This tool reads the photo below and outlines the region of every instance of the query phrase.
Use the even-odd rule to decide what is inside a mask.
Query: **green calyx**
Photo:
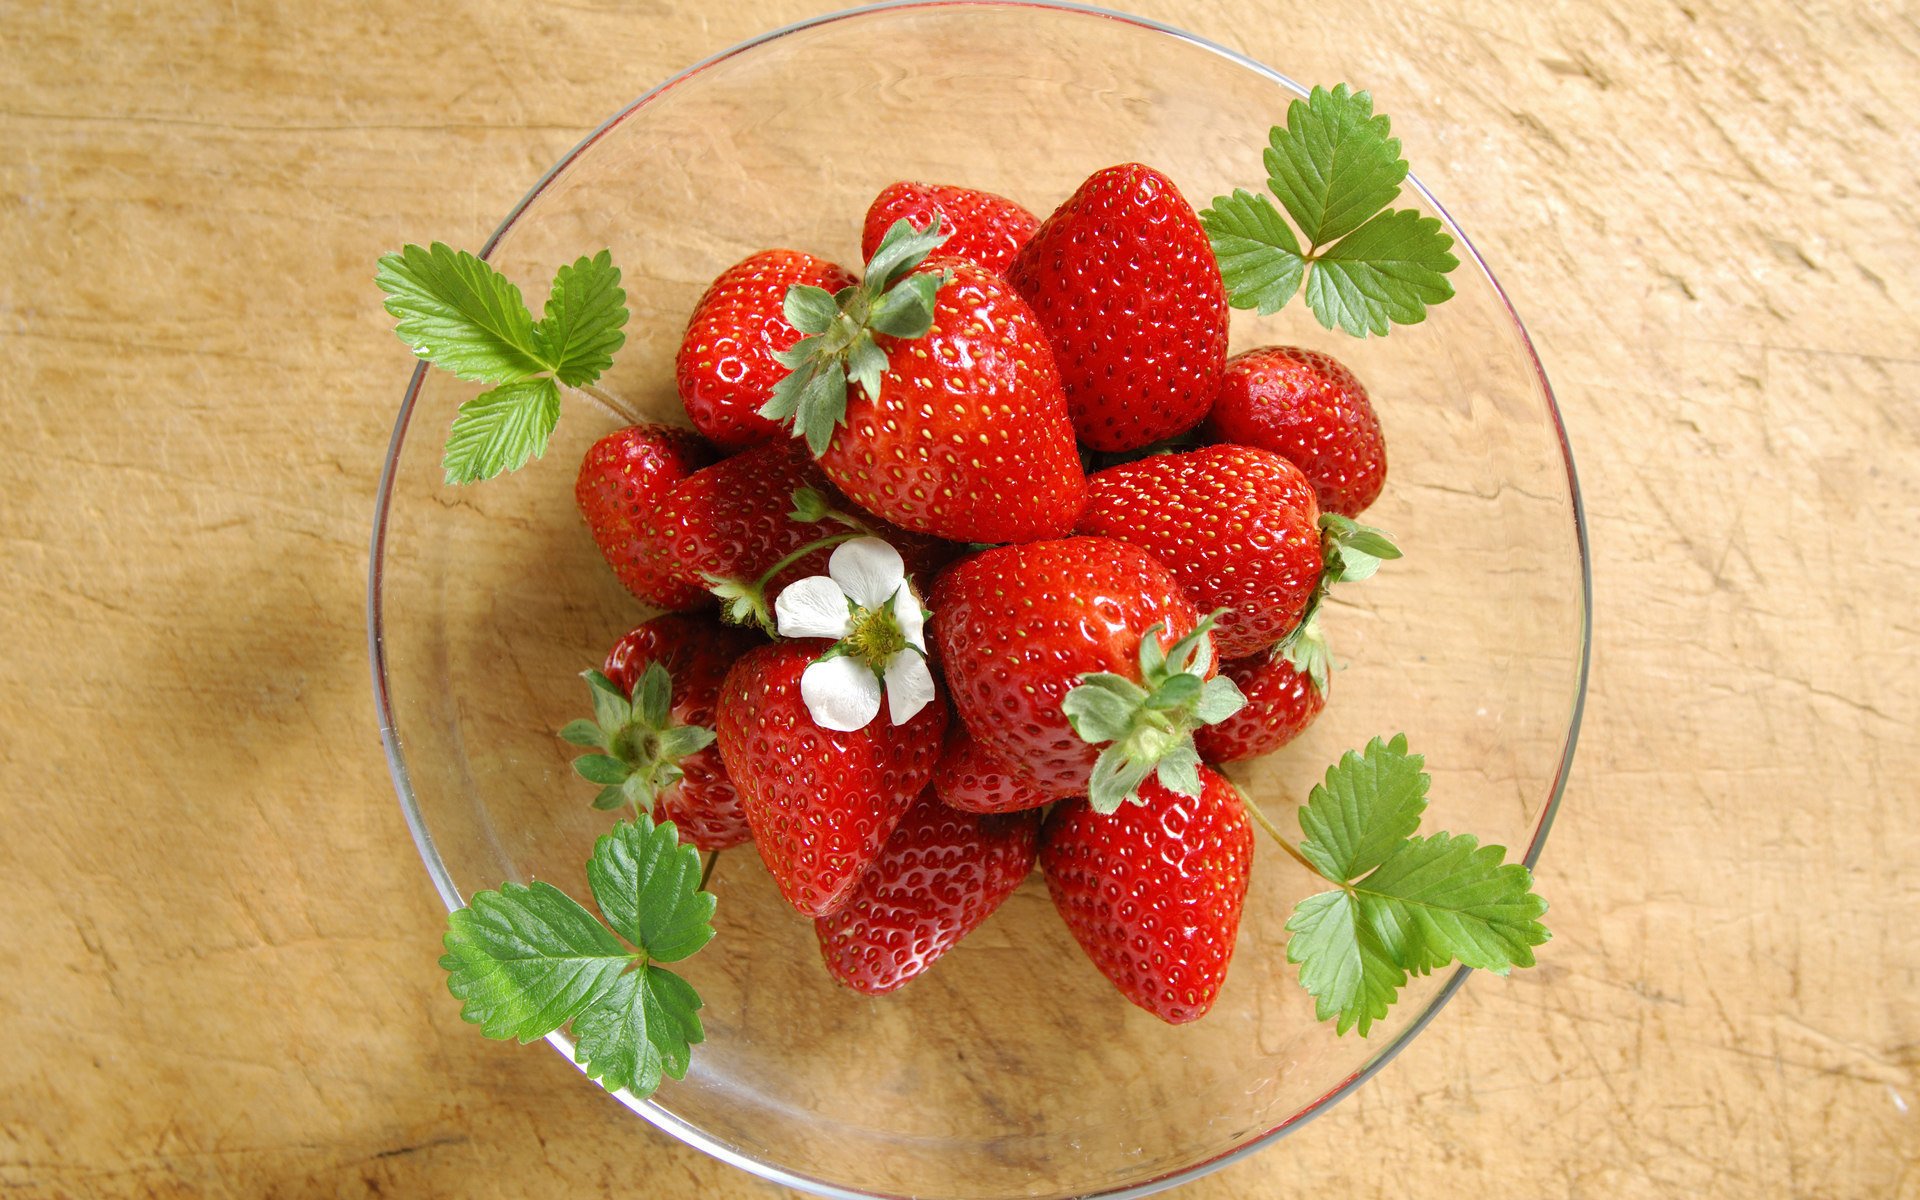
[[[874,252],[861,282],[832,293],[813,285],[794,285],[784,296],[785,319],[805,336],[774,358],[790,370],[758,413],[804,437],[815,457],[825,452],[845,414],[848,384],[856,384],[877,401],[889,360],[874,335],[908,340],[925,336],[932,327],[937,292],[951,279],[950,273],[911,273],[948,238],[937,215],[924,232],[904,219],[895,222]]]
[[[1192,736],[1196,729],[1223,721],[1248,703],[1231,678],[1205,678],[1215,659],[1210,634],[1218,613],[1205,618],[1194,631],[1165,649],[1159,639],[1164,626],[1156,623],[1142,638],[1139,651],[1140,683],[1112,672],[1088,672],[1062,702],[1062,710],[1078,736],[1089,744],[1103,745],[1089,784],[1089,803],[1098,813],[1113,813],[1124,801],[1140,802],[1139,787],[1151,774],[1165,788],[1187,797],[1200,795],[1199,758]]]
[[[628,803],[639,813],[650,813],[659,795],[685,778],[680,761],[714,743],[716,732],[706,727],[674,724],[671,715],[671,677],[658,662],[648,665],[631,700],[599,670],[584,671],[593,699],[595,718],[572,721],[559,732],[564,741],[596,751],[574,759],[574,770],[582,777],[603,787],[592,803],[596,809],[609,810]]]
[[[767,601],[766,588],[777,575],[793,563],[820,549],[834,546],[870,533],[867,525],[857,518],[833,507],[825,496],[814,488],[800,487],[792,493],[794,508],[787,515],[788,519],[800,523],[831,522],[847,526],[851,532],[829,535],[803,545],[779,559],[755,580],[745,581],[708,574],[705,578],[710,592],[720,600],[722,618],[730,623],[757,627],[770,635],[777,634],[776,621]]]
[[[1323,564],[1321,576],[1298,625],[1276,646],[1273,653],[1307,676],[1324,697],[1329,691],[1332,662],[1327,642],[1318,617],[1333,584],[1365,580],[1376,573],[1382,561],[1401,558],[1401,552],[1384,531],[1357,522],[1340,514],[1326,513],[1320,517]]]

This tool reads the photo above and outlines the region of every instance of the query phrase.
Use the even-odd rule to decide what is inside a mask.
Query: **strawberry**
[[[1299,623],[1321,575],[1322,559],[1319,514],[1312,489],[1298,469],[1276,453],[1239,446],[1215,445],[1185,453],[1159,455],[1107,468],[1091,478],[1089,502],[1080,522],[1081,533],[1117,538],[1141,547],[1170,568],[1190,598],[1201,610],[1223,609],[1214,639],[1220,654],[1230,658],[1251,654],[1280,640]]]
[[[1252,862],[1253,834],[1237,791],[1219,774],[1202,767],[1197,797],[1179,795],[1150,780],[1142,787],[1140,801],[1103,816],[1082,800],[1067,801],[1052,810],[1042,830],[1040,860],[1055,906],[1090,959],[1129,1000],[1171,1024],[1187,1023],[1207,1014],[1219,993],[1233,953]]]
[[[1387,467],[1385,445],[1378,418],[1364,388],[1348,369],[1328,355],[1295,347],[1264,347],[1229,358],[1224,381],[1208,418],[1206,432],[1210,439],[1256,447],[1282,455],[1299,468],[1314,487],[1321,510],[1355,518],[1375,501],[1384,486]]]
[[[648,538],[648,549],[681,584],[713,590],[727,602],[730,620],[753,621],[771,630],[770,605],[781,589],[796,579],[824,573],[833,545],[854,536],[867,526],[901,550],[911,570],[925,575],[950,552],[879,522],[863,522],[834,507],[845,503],[801,446],[785,441],[751,449],[702,469],[675,484],[661,504],[658,519]]]
[[[854,275],[832,263],[798,251],[776,249],[753,254],[722,273],[709,287],[693,309],[676,358],[676,376],[680,397],[695,427],[722,450],[732,451],[780,438],[784,431],[757,413],[786,371],[774,356],[789,349],[802,336],[784,316],[783,301],[789,287],[805,284],[835,292],[855,282]]]
[[[1112,811],[1152,771],[1171,787],[1197,787],[1191,730],[1225,717],[1243,703],[1230,682],[1207,682],[1214,671],[1206,621],[1199,621],[1171,572],[1137,547],[1105,538],[1080,537],[989,549],[946,570],[933,589],[931,625],[953,704],[979,746],[1029,775],[1037,788],[1055,796],[1087,792],[1101,811]]]
[[[952,235],[941,247],[942,255],[965,260],[1001,275],[1040,223],[1032,213],[1018,203],[997,194],[960,187],[904,181],[893,183],[879,193],[866,214],[862,240],[862,259],[871,259],[893,223],[904,218],[917,230],[927,230],[937,215]]]
[[[794,425],[829,476],[855,503],[904,528],[959,541],[1008,542],[1059,536],[1069,532],[1084,500],[1085,480],[1052,353],[1026,305],[1000,277],[972,263],[951,259],[923,260],[946,235],[937,227],[917,234],[905,220],[896,222],[870,262],[865,283],[837,298],[817,289],[794,288],[788,310],[809,337],[781,359],[795,368],[763,412]]]
[[[1248,700],[1246,707],[1223,722],[1195,731],[1196,746],[1204,760],[1214,763],[1236,761],[1269,753],[1289,743],[1313,722],[1325,705],[1325,695],[1307,672],[1282,655],[1265,652],[1224,662],[1220,672],[1234,681]]]
[[[854,732],[830,732],[815,723],[799,690],[802,672],[831,645],[811,638],[761,646],[738,659],[724,680],[719,708],[718,743],[724,763],[737,788],[759,852],[784,897],[806,917],[827,915],[847,900],[897,824],[928,783],[948,719],[947,705],[937,697],[902,726],[879,719]]]
[[[594,540],[621,583],[645,603],[669,610],[697,609],[711,603],[705,588],[673,578],[661,561],[650,554],[646,535],[656,524],[660,505],[673,485],[712,461],[712,452],[694,433],[662,425],[642,424],[618,429],[595,442],[583,459],[576,479],[575,500]]]
[[[979,815],[957,812],[941,803],[929,789],[910,808],[839,910],[814,922],[825,966],[836,979],[859,993],[878,995],[893,991],[921,973],[991,915],[1033,870],[1040,814]]]
[[[561,732],[565,739],[601,752],[576,761],[576,770],[604,787],[594,806],[612,809],[628,803],[675,822],[681,840],[704,850],[719,850],[746,842],[751,836],[735,790],[712,740],[719,687],[734,660],[761,641],[751,633],[701,616],[670,614],[654,618],[624,635],[609,651],[601,675],[587,674],[594,693],[596,721],[574,721]]]
[[[1137,163],[1097,171],[1039,227],[1008,270],[1008,279],[1027,300],[1051,341],[1079,440],[1098,451],[1136,449],[1199,424],[1218,394],[1227,353],[1228,302],[1215,257],[1198,217],[1167,176]]]
[[[934,769],[931,787],[942,801],[953,808],[972,813],[1007,813],[1035,808],[1068,793],[1044,790],[1020,768],[986,750],[968,734],[963,726],[956,726],[950,733],[944,750]]]

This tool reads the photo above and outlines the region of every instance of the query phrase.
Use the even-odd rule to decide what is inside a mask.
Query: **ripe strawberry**
[[[937,697],[904,725],[893,726],[883,718],[853,732],[831,732],[814,723],[800,692],[800,675],[830,644],[819,640],[793,640],[762,646],[739,658],[724,680],[719,709],[718,741],[724,763],[737,788],[759,852],[785,898],[806,917],[826,916],[847,900],[897,824],[928,783],[948,719],[947,705]]]
[[[623,714],[618,704],[608,707],[596,681],[596,722],[575,722],[562,734],[572,741],[602,751],[625,769],[617,771],[604,762],[580,767],[604,787],[596,806],[610,809],[629,802],[676,823],[681,840],[704,850],[724,849],[748,841],[750,833],[735,790],[711,738],[721,681],[734,661],[761,640],[750,632],[701,616],[671,614],[654,618],[624,635],[609,651],[603,669],[604,680],[631,702]]]
[[[1243,702],[1229,682],[1206,682],[1214,668],[1206,631],[1170,571],[1134,546],[1104,538],[1078,537],[990,549],[947,569],[936,584],[931,601],[932,627],[953,704],[979,746],[1029,775],[1037,788],[1055,796],[1085,792],[1102,811],[1111,811],[1154,770],[1168,786],[1198,787],[1192,770],[1199,763],[1189,734],[1200,725],[1223,719]]]
[[[792,250],[768,250],[752,255],[721,273],[695,306],[678,351],[675,367],[679,393],[694,426],[716,445],[729,452],[783,437],[785,431],[757,413],[786,371],[774,357],[787,350],[802,336],[784,317],[783,301],[790,286],[806,284],[834,292],[855,282],[854,276],[836,264]]]
[[[734,620],[754,620],[771,629],[765,617],[779,591],[797,578],[825,573],[833,545],[824,545],[785,564],[763,586],[758,581],[783,560],[812,543],[856,532],[829,510],[845,503],[801,445],[786,441],[750,449],[700,470],[675,485],[661,504],[658,519],[648,538],[648,549],[682,585],[716,588],[728,602]],[[900,548],[910,570],[925,576],[951,552],[877,521],[867,521],[874,533]],[[811,520],[794,520],[795,492],[808,488],[825,503]]]
[[[1025,304],[1000,277],[972,263],[951,259],[922,262],[946,235],[938,228],[917,234],[904,219],[896,223],[875,253],[861,287],[837,298],[817,289],[795,288],[788,301],[796,323],[810,335],[781,360],[795,368],[763,411],[800,432],[830,478],[857,504],[904,528],[959,541],[1026,541],[1069,532],[1084,499],[1085,481],[1052,354]]]
[[[1325,694],[1314,684],[1308,672],[1294,665],[1285,656],[1264,652],[1222,663],[1221,673],[1234,681],[1248,700],[1246,707],[1224,721],[1196,731],[1195,741],[1202,758],[1215,764],[1265,755],[1289,743],[1311,724],[1325,706]]]
[[[1385,444],[1377,416],[1364,388],[1348,369],[1328,355],[1295,347],[1265,347],[1244,352],[1228,360],[1225,378],[1206,425],[1211,439],[1257,447],[1280,454],[1299,468],[1315,488],[1321,510],[1355,518],[1375,501],[1384,486],[1387,468]]]
[[[1183,797],[1151,781],[1142,786],[1140,802],[1103,816],[1078,799],[1061,804],[1051,812],[1042,830],[1040,860],[1055,906],[1090,959],[1129,1000],[1171,1024],[1182,1024],[1206,1015],[1216,999],[1232,957],[1252,862],[1253,835],[1237,791],[1219,774],[1202,767],[1199,796]]]
[[[704,607],[712,600],[705,589],[674,578],[648,551],[646,534],[656,525],[660,505],[673,485],[712,461],[712,452],[694,433],[662,425],[644,424],[620,428],[596,441],[584,458],[576,479],[575,500],[597,546],[622,583],[643,602],[673,611]]]
[[[906,218],[916,230],[926,230],[937,215],[951,235],[939,251],[946,256],[965,260],[1001,275],[1038,226],[1038,219],[1022,205],[997,194],[961,187],[904,181],[893,183],[881,191],[867,211],[862,240],[862,259],[871,259],[894,222]]]
[[[1137,163],[1097,171],[1041,225],[1008,270],[1008,279],[1027,300],[1051,341],[1080,441],[1097,450],[1116,451],[1141,447],[1195,426],[1215,400],[1224,369],[1228,336],[1228,300],[1211,246],[1196,214],[1165,175]]]
[[[949,732],[945,748],[934,769],[931,786],[940,799],[952,808],[973,813],[1006,813],[1032,809],[1069,793],[1044,790],[1021,768],[1016,767],[983,748],[959,725]]]
[[[1322,572],[1322,550],[1318,508],[1311,487],[1298,469],[1276,453],[1240,446],[1214,445],[1185,453],[1159,455],[1108,468],[1093,475],[1079,532],[1120,539],[1141,547],[1170,568],[1196,606],[1202,610],[1222,609],[1214,642],[1223,657],[1242,657],[1276,643],[1300,622]]]
[[[1035,861],[1039,813],[980,816],[951,810],[928,791],[913,804],[842,907],[814,923],[827,970],[840,982],[860,993],[878,995],[893,991],[921,973],[991,915],[1031,872]]]

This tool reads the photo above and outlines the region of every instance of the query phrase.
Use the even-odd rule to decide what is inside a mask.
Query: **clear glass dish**
[[[1429,1022],[1465,977],[1458,969],[1416,982],[1369,1039],[1334,1037],[1284,961],[1284,919],[1313,881],[1263,843],[1231,974],[1211,1016],[1175,1029],[1130,1006],[1079,953],[1036,877],[930,974],[889,998],[863,999],[828,980],[809,925],[786,909],[751,851],[725,854],[716,873],[719,937],[685,967],[704,998],[707,1036],[686,1079],[628,1107],[670,1134],[770,1180],[834,1196],[975,1197],[1137,1195],[1198,1175],[1285,1134],[1363,1082]],[[1002,191],[1044,215],[1095,168],[1135,159],[1165,170],[1197,206],[1235,186],[1258,186],[1265,134],[1300,89],[1287,76],[1198,38],[1133,17],[1052,3],[945,3],[884,6],[824,17],[743,43],[648,92],[573,150],[502,222],[485,255],[538,296],[555,264],[609,245],[624,271],[632,313],[626,346],[602,386],[642,417],[682,423],[671,362],[689,307],[717,272],[755,249],[787,245],[855,264],[863,209],[883,184],[906,177]],[[1405,730],[1435,779],[1429,821],[1538,858],[1570,765],[1585,687],[1590,587],[1579,496],[1564,430],[1525,331],[1486,267],[1449,219],[1462,256],[1457,295],[1422,324],[1365,342],[1320,329],[1299,304],[1272,318],[1234,314],[1234,349],[1279,342],[1328,350],[1368,384],[1390,440],[1390,482],[1367,519],[1394,532],[1408,557],[1341,597],[1326,621],[1343,669],[1325,715],[1292,747],[1229,773],[1283,822],[1330,761],[1375,734]],[[583,896],[582,863],[608,815],[592,811],[555,730],[586,709],[578,674],[645,614],[603,566],[572,505],[573,468],[590,442],[621,421],[575,393],[544,461],[479,487],[445,487],[436,462],[453,409],[476,388],[417,370],[404,396],[381,483],[370,562],[369,621],[377,709],[397,791],[428,873],[450,907],[472,890],[539,877]],[[1297,77],[1334,83],[1342,64],[1303,19]],[[1413,180],[1401,200],[1447,216]]]

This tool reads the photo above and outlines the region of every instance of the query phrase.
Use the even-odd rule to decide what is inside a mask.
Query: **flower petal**
[[[902,587],[894,595],[892,607],[896,623],[909,644],[924,653],[926,646],[924,634],[925,619],[921,605],[911,588]]]
[[[783,637],[796,638],[816,637],[837,640],[846,636],[852,630],[846,594],[835,581],[827,576],[810,576],[796,581],[782,589],[775,601],[778,631]]]
[[[895,548],[879,538],[861,537],[841,544],[832,552],[828,568],[833,581],[859,606],[870,610],[881,608],[900,588],[905,576],[903,559]]]
[[[891,723],[896,726],[905,724],[935,698],[935,685],[924,654],[904,650],[890,660],[885,671],[886,690]]]
[[[879,711],[881,696],[880,684],[866,664],[853,656],[844,655],[810,664],[803,672],[801,680],[802,697],[815,723],[825,729],[845,732],[861,729],[871,722]]]

